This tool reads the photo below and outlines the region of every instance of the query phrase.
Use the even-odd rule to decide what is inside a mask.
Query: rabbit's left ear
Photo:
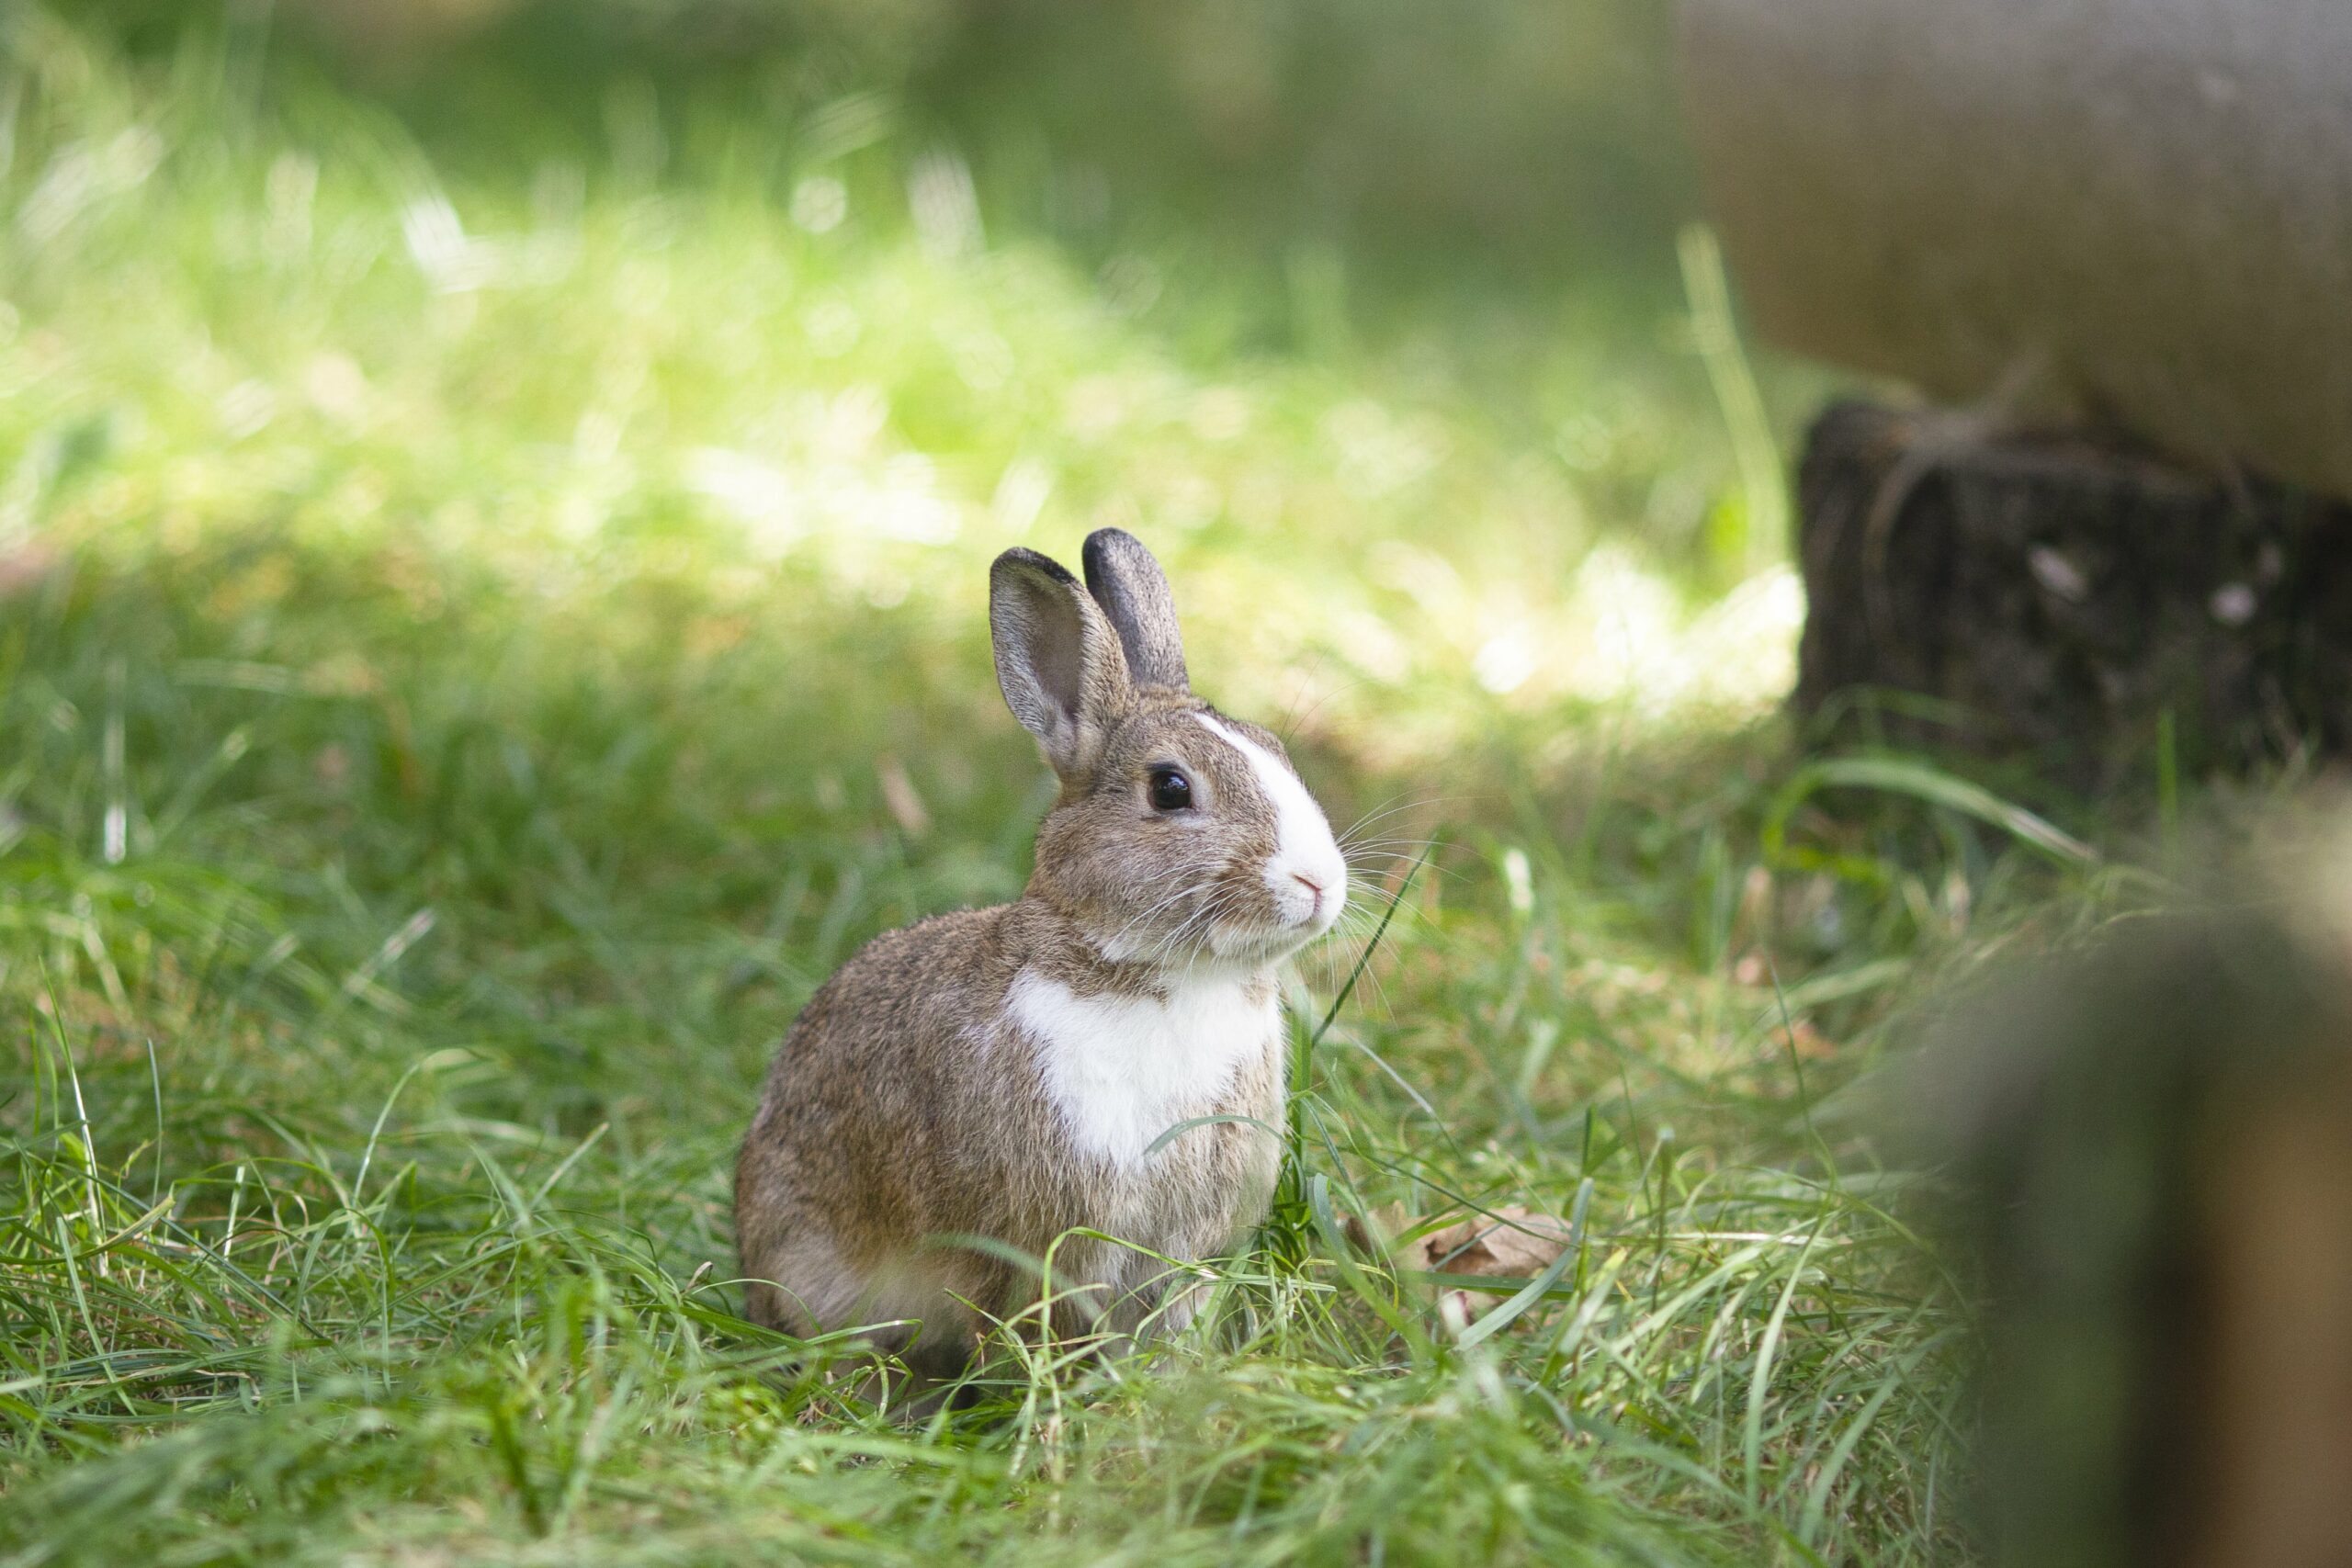
[[[1138,684],[1188,692],[1188,675],[1173,600],[1165,574],[1146,547],[1130,534],[1114,527],[1091,533],[1083,545],[1082,560],[1087,589],[1118,635],[1131,678]]]

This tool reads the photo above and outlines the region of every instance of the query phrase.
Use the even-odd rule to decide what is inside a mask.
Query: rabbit
[[[1013,716],[1038,740],[1060,788],[1036,835],[1034,873],[1017,902],[940,915],[875,938],[816,992],[783,1040],[739,1158],[735,1213],[750,1318],[799,1337],[874,1325],[867,1340],[926,1378],[959,1373],[991,1322],[1011,1322],[1041,1301],[1039,1274],[1017,1260],[1047,1258],[1055,1329],[1111,1343],[1189,1322],[1196,1295],[1170,1266],[1220,1255],[1264,1218],[1278,1171],[1286,1043],[1276,966],[1332,926],[1348,897],[1348,866],[1327,819],[1271,732],[1220,713],[1192,694],[1170,585],[1148,549],[1126,532],[1103,528],[1084,541],[1082,585],[1051,558],[1008,548],[989,570],[989,619],[998,682]]]

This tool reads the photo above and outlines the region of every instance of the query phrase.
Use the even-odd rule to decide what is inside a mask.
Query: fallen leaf
[[[1560,1256],[1573,1237],[1571,1227],[1560,1218],[1516,1206],[1509,1206],[1474,1216],[1425,1236],[1417,1245],[1426,1268],[1442,1273],[1513,1278],[1538,1274]]]

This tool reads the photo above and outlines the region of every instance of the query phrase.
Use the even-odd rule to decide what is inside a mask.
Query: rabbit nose
[[[1304,874],[1293,871],[1292,878],[1309,891],[1312,899],[1311,913],[1319,913],[1320,903],[1324,891],[1323,886]]]

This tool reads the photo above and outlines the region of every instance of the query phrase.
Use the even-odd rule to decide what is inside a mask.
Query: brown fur
[[[1069,1234],[1094,1230],[1180,1261],[1216,1256],[1261,1218],[1278,1165],[1283,1052],[1279,1027],[1187,1115],[1251,1118],[1188,1129],[1137,1166],[1123,1166],[1079,1147],[1062,1123],[1041,1067],[1037,1043],[1006,1012],[1007,991],[1026,969],[1083,998],[1155,996],[1206,979],[1270,1002],[1274,964],[1297,939],[1281,930],[1261,871],[1273,849],[1273,811],[1247,760],[1193,716],[1214,712],[1185,690],[1166,587],[1140,545],[1123,536],[1089,555],[1122,592],[1115,636],[1098,602],[1044,558],[1011,551],[992,576],[992,615],[1008,701],[1045,746],[1063,785],[1037,836],[1035,872],[1017,903],[940,916],[875,939],[819,989],[784,1040],[741,1153],[735,1181],[739,1240],[752,1319],[799,1335],[908,1319],[874,1336],[934,1373],[958,1366],[988,1319],[1009,1320],[1040,1299],[1036,1274],[963,1240],[983,1236],[1038,1260],[1052,1253],[1059,1324],[1131,1333],[1157,1308],[1180,1320],[1190,1308],[1165,1294],[1168,1267],[1130,1249]],[[1171,817],[1150,807],[1149,771],[1171,763],[1188,773],[1200,809]],[[1128,677],[1123,638],[1176,682],[1138,686]],[[1214,716],[1281,758],[1280,743],[1263,730]]]

